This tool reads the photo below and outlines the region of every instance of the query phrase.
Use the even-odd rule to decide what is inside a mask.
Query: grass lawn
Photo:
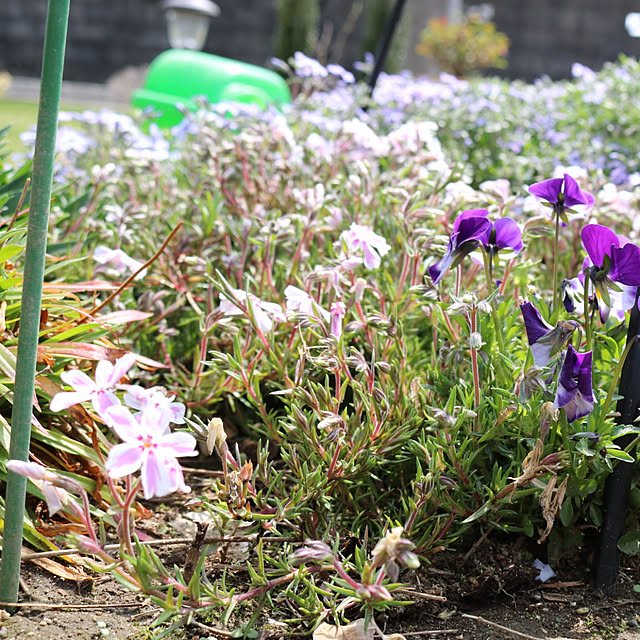
[[[10,126],[6,140],[7,146],[6,150],[10,153],[26,151],[19,138],[20,134],[35,125],[37,118],[38,103],[18,101],[0,100],[0,129],[5,127]]]
[[[10,154],[24,152],[25,148],[20,139],[20,134],[35,125],[37,121],[37,116],[38,106],[37,102],[19,101],[0,99],[0,129],[10,126],[7,136],[5,140],[6,143],[4,151]],[[63,104],[59,107],[61,111],[83,111],[90,107],[74,104]]]

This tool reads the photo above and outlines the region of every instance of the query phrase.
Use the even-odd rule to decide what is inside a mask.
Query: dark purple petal
[[[552,178],[529,186],[529,192],[537,198],[544,200],[552,204],[556,204],[558,202],[560,193],[561,193],[564,180],[563,178]]]
[[[449,240],[448,248],[441,260],[429,267],[428,272],[434,284],[438,284],[450,268],[465,256],[476,248],[480,243],[485,244],[488,239],[492,226],[489,220],[481,215],[470,215],[475,211],[485,211],[483,210],[470,210],[461,214],[454,223],[454,231]]]
[[[453,234],[457,233],[461,222],[469,218],[487,218],[489,213],[487,209],[472,209],[461,212],[454,222]]]
[[[624,285],[635,286],[640,286],[640,248],[634,244],[628,243],[621,247],[613,249],[611,256],[611,266],[609,272],[609,277],[614,281]]]
[[[475,240],[482,244],[487,244],[492,227],[491,223],[487,218],[478,216],[469,216],[462,219],[458,218],[454,226],[454,233],[452,237],[454,240],[456,250],[460,249],[463,244],[471,240]]]
[[[519,226],[512,218],[505,217],[499,219],[494,223],[495,237],[495,243],[498,248],[509,248],[517,253],[523,248],[522,237],[522,232]]]
[[[524,320],[528,341],[530,346],[534,344],[552,330],[552,327],[544,321],[537,308],[531,302],[526,302],[519,306]]]
[[[565,173],[564,176],[564,203],[565,207],[570,208],[577,205],[582,205],[591,206],[594,202],[593,196],[581,190],[574,178]]]
[[[620,244],[618,237],[615,233],[605,226],[594,224],[584,226],[581,235],[583,245],[589,256],[593,264],[598,267],[603,266],[605,256],[611,257],[613,247],[617,248]]]
[[[559,408],[564,407],[568,421],[570,422],[589,414],[593,409],[592,376],[592,352],[580,353],[576,352],[570,344],[560,373],[554,407]]]
[[[454,243],[454,238],[450,237],[447,250],[442,258],[435,264],[429,267],[428,272],[434,284],[438,284],[449,269],[454,259],[454,252],[455,248]]]

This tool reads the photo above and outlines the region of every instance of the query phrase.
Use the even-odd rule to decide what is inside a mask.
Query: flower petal
[[[496,237],[495,242],[496,246],[502,249],[508,248],[517,253],[522,250],[523,246],[522,239],[522,232],[518,224],[512,218],[504,217],[499,219],[494,223],[495,235]]]
[[[135,444],[125,442],[116,445],[110,450],[106,461],[105,466],[110,476],[116,478],[125,476],[135,472],[140,468],[144,460],[144,454],[142,448]]]
[[[537,198],[548,202],[555,205],[558,202],[560,193],[561,193],[564,180],[563,178],[554,178],[542,181],[529,186],[529,192]]]
[[[194,456],[198,455],[196,439],[191,435],[184,432],[174,432],[162,436],[157,442],[159,452],[163,455],[171,457]]]
[[[127,408],[122,405],[113,405],[106,409],[103,416],[109,427],[111,427],[123,441],[127,442],[138,443],[141,427],[136,419]]]
[[[177,465],[177,461],[173,460],[169,462],[166,458],[150,452],[147,456],[142,468],[141,477],[145,500],[155,496],[165,496],[172,492],[172,478],[168,468],[173,461]]]
[[[620,243],[618,236],[606,226],[594,224],[590,224],[583,227],[581,235],[583,245],[594,265],[600,267],[603,265],[605,256],[611,257],[612,247],[619,247]]]
[[[74,391],[70,392],[59,392],[51,400],[49,407],[51,411],[56,412],[66,409],[72,406],[86,401],[91,399],[92,392],[88,391]]]
[[[109,376],[106,382],[106,387],[114,387],[135,363],[137,358],[136,354],[132,353],[127,353],[118,359],[113,367]]]
[[[595,202],[592,195],[582,191],[574,178],[568,174],[564,173],[564,203],[565,207],[570,208],[579,205],[591,206]]]
[[[61,372],[60,376],[61,380],[66,384],[72,387],[77,391],[83,391],[87,393],[96,389],[96,386],[94,382],[88,375],[81,371],[76,369]]]
[[[635,286],[640,286],[640,249],[636,244],[629,243],[612,251],[611,260],[611,267],[609,273],[611,279],[624,285]]]

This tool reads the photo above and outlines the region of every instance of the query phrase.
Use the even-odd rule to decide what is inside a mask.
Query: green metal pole
[[[42,294],[57,126],[70,0],[49,0],[44,44],[39,105],[27,237],[13,408],[11,425],[10,459],[27,460],[29,450]],[[17,602],[18,595],[26,488],[26,478],[9,471],[7,478],[2,560],[0,570],[0,602]]]

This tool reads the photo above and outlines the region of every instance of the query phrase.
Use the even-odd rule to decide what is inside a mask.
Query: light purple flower
[[[105,421],[117,434],[123,442],[114,446],[110,451],[106,463],[106,469],[111,477],[118,478],[131,474],[140,469],[142,485],[145,499],[157,496],[164,496],[176,491],[189,492],[190,488],[186,486],[178,457],[198,455],[196,439],[189,434],[182,432],[173,433],[165,431],[156,411],[145,410],[134,416],[125,406],[110,406],[105,412]]]
[[[592,389],[592,350],[581,354],[575,350],[572,345],[569,345],[560,374],[554,405],[554,409],[564,408],[568,422],[572,422],[589,414],[593,410],[594,404]]]
[[[261,331],[268,332],[272,329],[273,321],[280,322],[287,320],[282,308],[279,304],[263,301],[253,294],[237,289],[233,290],[234,300],[223,294],[220,295],[220,304],[219,309],[225,315],[246,315],[253,318]]]
[[[349,230],[343,231],[340,237],[344,250],[341,258],[354,257],[354,255],[362,256],[362,261],[367,269],[375,269],[379,267],[381,263],[381,258],[389,252],[391,248],[384,238],[376,233],[368,226],[352,223]]]
[[[552,327],[544,320],[536,307],[531,302],[524,302],[520,307],[524,322],[528,340],[536,366],[540,368],[547,367],[552,361],[567,345],[579,323],[572,321],[561,321],[556,327]]]
[[[65,371],[60,376],[63,382],[72,387],[74,391],[57,393],[52,399],[50,405],[51,411],[56,412],[86,401],[91,401],[95,411],[102,415],[107,407],[120,404],[119,400],[112,391],[120,380],[136,362],[136,354],[128,353],[117,360],[115,364],[105,360],[99,362],[95,371],[95,381],[82,371],[76,370]]]
[[[575,212],[575,207],[579,206],[585,208],[589,208],[594,204],[594,199],[592,195],[581,190],[575,179],[566,172],[563,178],[553,178],[530,185],[529,192],[537,198],[553,208],[554,214],[560,216],[565,225],[568,221],[565,212]]]

